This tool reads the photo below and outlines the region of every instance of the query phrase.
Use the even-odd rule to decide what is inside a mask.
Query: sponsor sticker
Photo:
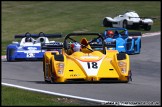
[[[97,56],[82,56],[79,58],[84,59],[99,59],[99,57]]]
[[[28,47],[28,50],[36,50],[38,48],[34,47]]]

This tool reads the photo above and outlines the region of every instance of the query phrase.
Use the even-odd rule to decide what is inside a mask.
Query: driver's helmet
[[[40,41],[41,43],[45,41],[45,39],[44,38],[40,38]]]
[[[107,32],[107,37],[113,38],[114,34],[115,33],[111,30],[110,30],[108,31]]]
[[[26,37],[25,40],[25,42],[32,42],[32,38],[30,37]]]
[[[81,45],[79,43],[75,42],[70,45],[72,51],[75,52],[80,51],[81,47]]]

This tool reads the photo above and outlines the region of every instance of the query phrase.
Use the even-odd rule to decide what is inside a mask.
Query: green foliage
[[[93,104],[92,102],[88,102],[82,101],[75,99],[61,97],[57,96],[49,95],[41,93],[37,93],[25,90],[14,88],[12,87],[2,86],[2,93],[1,98],[2,106],[73,106],[86,105]]]
[[[103,18],[107,16],[109,16],[113,17],[124,12],[128,10],[134,10],[141,16],[155,17],[157,18],[154,23],[152,27],[151,31],[160,31],[160,1],[154,1],[156,2],[150,1],[2,1],[2,42],[0,43],[5,44],[2,49],[7,46],[5,45],[6,41],[12,41],[15,34],[23,34],[27,32],[34,33],[44,32],[45,33],[63,33],[65,36],[67,33],[76,32],[103,32],[105,28],[101,26]],[[5,54],[3,51],[1,53]],[[144,32],[146,31],[141,31]]]

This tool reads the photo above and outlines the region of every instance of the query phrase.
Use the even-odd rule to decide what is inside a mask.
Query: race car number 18
[[[96,62],[87,62],[88,69],[94,68],[92,69],[97,69],[98,67]]]

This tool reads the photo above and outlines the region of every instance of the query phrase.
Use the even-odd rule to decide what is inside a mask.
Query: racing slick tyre
[[[45,58],[43,54],[43,72],[45,72]]]
[[[46,67],[45,69],[45,57],[43,55],[43,70],[44,76],[44,80],[46,83],[50,83],[52,82],[46,79],[47,76],[45,75],[48,73],[45,73],[49,71],[45,71]]]
[[[112,27],[112,22],[109,21],[105,18],[103,21],[103,26],[106,27]]]
[[[128,82],[132,81],[132,72],[130,71],[128,75],[127,81],[124,82],[126,83],[130,83]]]
[[[53,64],[51,59],[50,64],[50,78],[51,82],[50,80],[51,83],[55,83],[54,79],[54,75],[52,67]]]
[[[44,81],[47,83],[52,83],[50,81],[46,79],[46,72],[44,70]]]
[[[47,72],[44,72],[44,80],[46,83],[52,83],[50,81],[46,79],[46,75],[45,74]]]
[[[151,30],[151,25],[145,24],[144,26],[144,30],[149,31]]]
[[[45,58],[43,54],[43,67],[44,79],[45,82],[49,82],[46,80],[45,69]]]
[[[140,39],[139,46],[139,54],[141,51],[141,41]]]
[[[134,29],[139,30],[140,29],[140,25],[138,24],[134,24],[133,27]]]
[[[9,54],[9,50],[7,50],[7,54],[6,58],[8,62],[10,61]]]
[[[8,62],[11,62],[11,57],[10,59],[11,51],[10,49],[7,49],[7,56],[6,57],[8,58],[6,58]]]
[[[126,20],[124,20],[123,23],[123,28],[128,28],[128,25]]]

